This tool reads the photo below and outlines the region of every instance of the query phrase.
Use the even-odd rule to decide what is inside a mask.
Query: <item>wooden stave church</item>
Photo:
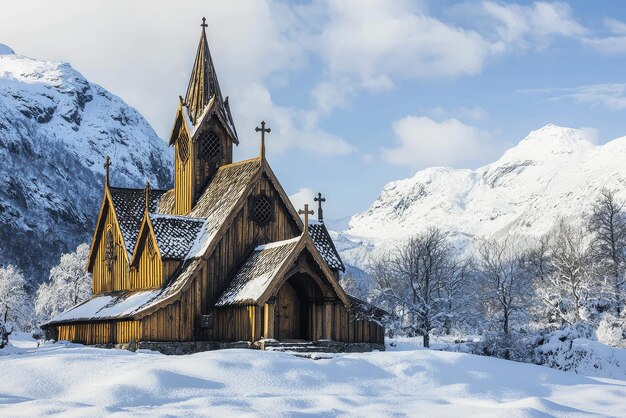
[[[91,299],[68,310],[41,326],[54,338],[89,344],[121,344],[133,341],[178,342],[200,341],[253,342],[264,339],[291,340],[332,340],[345,343],[384,343],[384,329],[379,320],[382,312],[346,294],[339,283],[339,275],[345,268],[321,217],[322,196],[318,196],[318,220],[308,221],[309,210],[296,211],[265,158],[264,122],[261,129],[260,157],[233,163],[232,145],[239,142],[227,98],[223,99],[208,45],[203,18],[202,32],[185,99],[180,98],[169,144],[174,147],[175,185],[171,190],[137,189],[116,188],[109,184],[109,159],[105,163],[104,194],[91,246],[87,268],[92,275],[93,295]],[[299,218],[304,212],[305,223]]]

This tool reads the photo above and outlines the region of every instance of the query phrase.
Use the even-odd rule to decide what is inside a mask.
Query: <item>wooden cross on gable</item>
[[[303,211],[301,208],[298,212],[299,215],[304,215],[304,231],[307,232],[308,230],[308,216],[314,214],[314,210],[309,210],[309,205],[305,203]]]
[[[314,199],[315,202],[318,202],[318,218],[319,222],[323,222],[323,216],[322,203],[327,201],[326,200],[326,199],[322,197],[321,191]]]
[[[261,127],[256,127],[255,130],[257,132],[261,132],[261,149],[260,153],[262,158],[266,157],[265,156],[265,133],[271,133],[271,129],[269,128],[265,128],[267,122],[263,121],[261,123]]]
[[[105,170],[105,180],[108,184],[109,176],[109,169],[111,165],[110,158],[108,155],[105,158],[104,166]]]

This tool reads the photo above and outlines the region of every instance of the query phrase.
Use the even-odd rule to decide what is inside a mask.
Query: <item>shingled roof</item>
[[[204,219],[193,218],[169,215],[149,214],[150,218],[159,250],[162,259],[176,259],[180,260],[185,258],[194,244],[198,236],[205,221]]]
[[[282,241],[256,247],[234,278],[215,304],[217,306],[252,304],[256,303],[271,283],[278,272],[281,266],[298,244],[300,237],[293,239]]]
[[[310,220],[308,230],[311,237],[319,253],[327,263],[331,269],[345,271],[345,267],[338,253],[331,237],[324,223],[314,220]]]
[[[130,259],[136,243],[145,211],[145,189],[134,189],[109,187],[115,212],[118,220],[121,232]],[[149,194],[149,212],[155,212],[158,210],[160,198],[167,192],[163,190],[150,189]]]
[[[189,216],[195,218],[205,218],[206,220],[201,232],[201,236],[188,254],[188,258],[199,257],[203,255],[215,234],[233,211],[238,202],[242,198],[255,175],[257,175],[261,167],[261,158],[255,158],[245,161],[220,167],[207,187],[197,201]]]

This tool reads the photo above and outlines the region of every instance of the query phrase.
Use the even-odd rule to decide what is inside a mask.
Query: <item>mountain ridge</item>
[[[620,137],[601,145],[595,144],[593,131],[563,127],[550,124],[533,131],[495,161],[473,170],[442,167],[432,167],[419,171],[412,177],[391,182],[384,187],[379,196],[367,210],[352,217],[347,230],[337,234],[338,246],[342,255],[348,263],[363,268],[370,256],[376,257],[412,235],[423,231],[431,225],[449,232],[459,247],[465,247],[480,238],[499,237],[512,234],[521,236],[536,237],[549,231],[559,217],[580,218],[587,209],[598,191],[604,186],[616,189],[620,198],[626,199],[626,137]]]
[[[16,54],[8,46],[0,44],[0,160],[4,162],[0,167],[0,181],[7,186],[0,190],[0,265],[15,264],[36,283],[46,278],[50,267],[57,264],[61,254],[74,250],[80,243],[89,241],[103,193],[104,155],[111,155],[111,184],[125,187],[142,187],[148,179],[153,186],[165,188],[170,185],[172,175],[171,152],[138,111],[97,84],[91,83],[68,63],[39,60]]]

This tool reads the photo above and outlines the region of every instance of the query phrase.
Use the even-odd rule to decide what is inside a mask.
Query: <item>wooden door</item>
[[[285,282],[278,293],[276,301],[276,319],[277,325],[275,329],[278,331],[277,339],[282,340],[297,339],[301,338],[300,333],[300,300],[294,288],[289,283]]]

